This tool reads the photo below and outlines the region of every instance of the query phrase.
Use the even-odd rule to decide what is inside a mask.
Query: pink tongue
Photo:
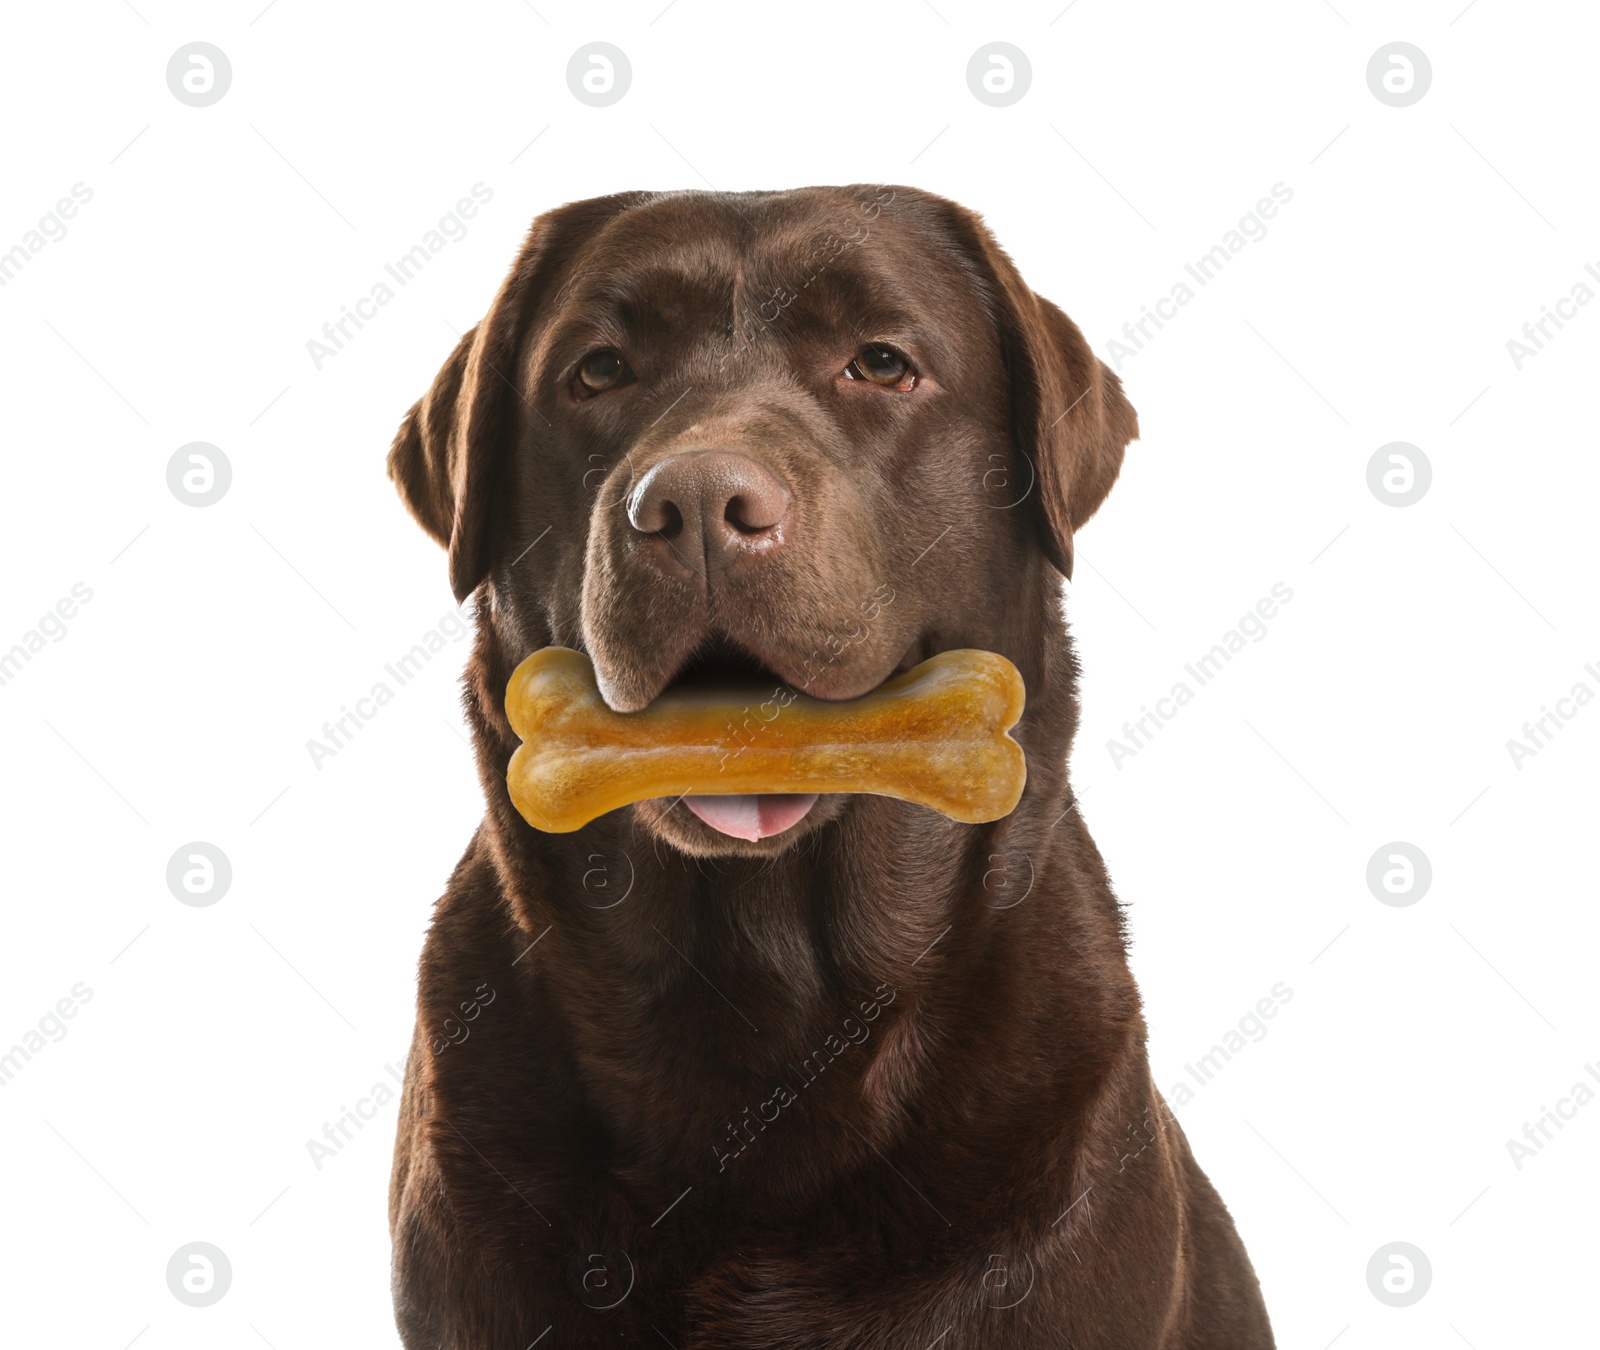
[[[742,795],[696,795],[683,797],[684,804],[702,821],[719,832],[753,842],[782,832],[798,823],[817,801],[817,794],[746,794]]]

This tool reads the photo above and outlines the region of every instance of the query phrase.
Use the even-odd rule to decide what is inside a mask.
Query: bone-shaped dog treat
[[[668,691],[643,710],[617,714],[603,703],[588,656],[564,647],[537,650],[517,667],[508,686],[505,712],[523,743],[511,758],[507,782],[514,805],[529,823],[546,832],[569,832],[618,807],[650,798],[749,793],[865,793],[892,797],[930,807],[960,822],[979,823],[1000,819],[1017,805],[1027,776],[1023,750],[1006,732],[1018,722],[1024,705],[1024,682],[1015,667],[1000,655],[972,649],[943,652],[854,701],[824,702],[775,685],[753,699],[700,688]]]

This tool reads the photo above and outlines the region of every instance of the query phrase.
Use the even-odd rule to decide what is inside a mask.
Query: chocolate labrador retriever
[[[1254,1350],[1274,1344],[1254,1274],[1228,1215],[1153,1086],[1117,901],[1067,781],[1078,667],[1059,603],[1077,531],[1107,495],[1138,425],[1120,387],[1064,313],[1031,291],[974,213],[920,190],[852,187],[742,193],[632,193],[573,203],[539,218],[487,315],[459,344],[394,441],[388,469],[412,514],[446,550],[455,596],[477,595],[478,629],[464,694],[488,811],[438,905],[424,953],[390,1196],[397,1323],[411,1350],[517,1350],[626,1344],[713,1348]],[[964,825],[898,800],[868,795],[693,797],[627,806],[570,835],[537,832],[514,811],[504,779],[517,742],[502,708],[509,675],[528,653],[554,643],[589,653],[606,703],[624,713],[694,680],[744,681],[735,738],[781,690],[848,700],[946,648],[1004,654],[1025,676],[1027,788],[1016,811],[992,825]]]

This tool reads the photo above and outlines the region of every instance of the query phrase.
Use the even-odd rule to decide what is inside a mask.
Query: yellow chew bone
[[[698,794],[805,793],[869,793],[919,803],[965,823],[999,820],[1017,805],[1027,776],[1023,750],[1006,732],[1019,720],[1024,704],[1024,682],[1015,667],[1000,655],[972,649],[943,652],[851,702],[824,702],[779,685],[746,702],[725,691],[675,689],[638,712],[618,713],[604,705],[586,654],[553,646],[536,651],[518,666],[508,686],[505,712],[523,743],[511,758],[507,782],[514,805],[529,823],[546,832],[574,831],[602,814],[640,800]]]

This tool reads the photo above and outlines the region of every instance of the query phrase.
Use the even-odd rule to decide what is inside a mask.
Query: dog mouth
[[[799,692],[793,683],[764,664],[757,656],[724,636],[712,636],[698,645],[662,691],[687,691],[724,698],[736,716],[787,692]],[[753,844],[785,833],[799,825],[821,798],[816,793],[763,793],[759,794],[689,794],[680,799],[682,806],[711,831]]]
[[[797,826],[810,812],[820,798],[818,794],[765,794],[690,795],[682,798],[682,804],[705,825],[721,834],[753,843],[781,834]]]
[[[716,635],[704,639],[695,647],[663,688],[662,692],[686,690],[728,695],[733,699],[747,699],[754,696],[766,697],[772,690],[795,687],[789,680],[766,665],[751,651],[725,636]]]
[[[677,649],[688,652],[672,666],[672,657],[658,651],[657,658],[671,673],[658,674],[644,687],[629,675],[630,667],[647,669],[652,662],[643,651],[618,668],[596,654],[596,675],[604,700],[618,712],[640,711],[667,693],[709,703],[726,713],[725,739],[729,750],[760,743],[763,727],[800,694],[826,702],[850,701],[871,693],[888,680],[932,656],[941,644],[927,631],[915,637],[897,661],[864,629],[852,642],[819,642],[808,659],[797,654],[811,649],[810,641],[751,641],[730,637],[722,627],[703,629]],[[657,797],[637,802],[634,808],[644,826],[692,855],[771,857],[839,815],[854,794],[792,792],[724,793],[693,791],[678,798]]]
[[[831,700],[823,691],[846,671],[830,660],[814,680],[807,665],[803,679],[765,661],[751,649],[721,634],[712,634],[700,640],[661,691],[686,692],[727,703],[730,735],[737,742],[747,727],[756,735],[774,706],[782,707],[798,693]],[[842,794],[790,793],[729,794],[693,793],[673,801],[657,798],[650,814],[659,819],[678,817],[687,831],[701,827],[711,835],[737,840],[748,846],[782,847],[800,834],[803,821],[833,817]],[[860,697],[927,657],[926,642],[918,638],[891,668],[875,672],[858,672],[847,697]],[[698,826],[682,816],[679,806]]]

